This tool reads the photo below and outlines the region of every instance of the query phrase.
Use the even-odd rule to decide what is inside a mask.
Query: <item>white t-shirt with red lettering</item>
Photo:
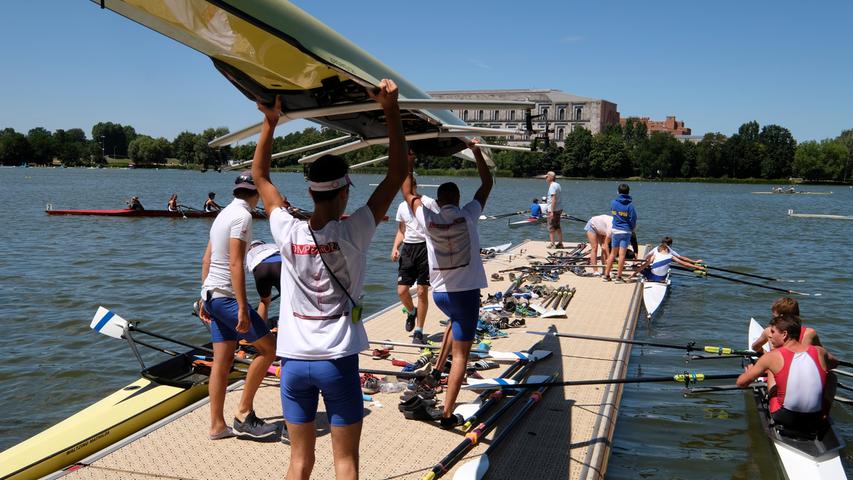
[[[376,230],[375,218],[369,207],[363,206],[345,220],[328,222],[322,229],[314,232],[317,244],[312,237],[307,221],[296,219],[281,207],[270,214],[270,229],[283,258],[282,267],[279,331],[276,354],[284,358],[308,360],[329,360],[356,354],[369,347],[363,323],[352,323],[351,313],[353,305],[336,281],[332,278],[322,260],[333,270],[334,274],[356,302],[362,293],[367,249]]]
[[[430,273],[430,283],[434,292],[452,292],[486,288],[487,281],[480,254],[480,245],[477,224],[478,219],[482,212],[482,207],[478,200],[473,200],[461,208],[454,205],[446,205],[439,207],[433,199],[422,195],[421,199],[424,206],[418,207],[415,216],[420,224],[425,229]]]

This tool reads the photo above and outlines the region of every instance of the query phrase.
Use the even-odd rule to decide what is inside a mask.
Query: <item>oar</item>
[[[156,338],[189,348],[195,349],[213,354],[213,350],[205,347],[191,344],[139,328],[101,305],[97,311],[89,327],[102,334],[119,339],[127,339],[124,334],[125,330],[138,332]],[[238,357],[234,357],[234,361],[248,365],[251,365],[250,361]],[[135,339],[130,338],[130,340],[141,345],[148,346]]]
[[[497,425],[498,420],[518,402],[525,396],[524,394],[514,396],[506,402],[494,413],[465,436],[463,440],[447,455],[428,472],[422,478],[422,480],[433,480],[441,477],[472,448],[478,444],[480,439],[489,434]],[[530,378],[537,380],[542,379],[546,381],[542,384],[548,383],[556,377],[556,374],[548,376],[534,376]]]
[[[696,342],[690,342],[685,345],[644,341],[630,340],[617,338],[552,332],[532,331],[527,331],[528,334],[541,335],[597,341],[627,344],[684,350],[688,353],[694,351],[702,351],[721,355],[754,356],[756,352],[749,350],[737,350],[729,347],[715,346],[696,346]]]
[[[702,263],[700,265],[707,269],[709,269],[750,277],[770,281],[782,282],[797,283],[804,283],[806,280],[791,280],[764,276],[745,272],[733,270],[717,267],[710,266],[706,264]]]
[[[515,388],[538,388],[544,386],[573,386],[615,384],[642,383],[669,382],[673,381],[688,384],[708,380],[731,379],[738,378],[739,374],[710,374],[684,372],[670,376],[623,378],[609,379],[597,379],[573,381],[533,383],[535,382],[522,383],[516,382],[511,379],[498,379],[494,378],[480,379],[469,379],[467,385],[462,385],[463,389],[477,390],[482,389]]]
[[[562,218],[564,218],[575,221],[585,223],[587,223],[587,220],[582,219],[571,215],[565,214],[564,214]]]
[[[490,445],[483,454],[471,461],[464,464],[458,469],[454,475],[454,480],[481,480],[488,470],[490,465],[489,456],[500,444],[508,435],[513,428],[526,414],[531,409],[539,403],[547,387],[543,386],[529,396],[527,401],[519,410],[507,424],[502,426],[501,431],[490,443]],[[552,379],[557,377],[556,371],[551,377]]]
[[[528,213],[524,211],[517,211],[513,212],[495,215],[481,215],[478,220],[490,220],[504,218],[516,215],[522,215]]]
[[[538,350],[530,353],[521,351],[507,352],[473,348],[471,348],[470,353],[482,354],[477,358],[491,358],[500,361],[512,361],[519,360],[528,361],[532,355],[541,355],[541,353],[547,351]],[[384,345],[415,348],[419,349],[440,350],[442,345],[429,345],[421,344],[386,341],[369,341],[368,343],[374,345]]]
[[[806,296],[821,296],[821,293],[807,293],[786,289],[765,285],[716,274],[709,273],[702,271],[698,272],[690,269],[678,266],[672,266],[673,269],[695,273],[702,277],[708,277],[717,278],[737,283],[749,285],[780,292]]]

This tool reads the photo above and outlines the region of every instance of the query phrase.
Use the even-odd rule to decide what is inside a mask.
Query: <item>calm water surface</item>
[[[48,202],[59,208],[121,208],[129,195],[139,195],[146,208],[163,209],[171,192],[178,192],[179,202],[200,208],[208,191],[216,191],[221,204],[229,201],[233,174],[174,171],[0,168],[0,246],[0,348],[5,354],[0,367],[0,450],[27,438],[138,378],[138,368],[125,343],[92,333],[87,326],[100,304],[150,329],[197,343],[207,342],[206,332],[189,310],[200,286],[200,262],[211,220],[50,217],[42,212]],[[640,242],[653,242],[665,235],[673,236],[678,252],[716,265],[774,276],[809,280],[791,287],[824,295],[800,298],[804,319],[819,330],[822,341],[841,358],[853,359],[849,341],[853,287],[846,258],[853,248],[853,222],[787,218],[786,211],[851,215],[852,190],[846,187],[805,187],[811,191],[835,191],[829,196],[750,195],[768,186],[661,183],[633,183],[632,191],[639,214]],[[607,478],[773,478],[777,475],[768,443],[760,433],[747,396],[740,391],[683,398],[679,385],[626,385],[608,469]],[[660,341],[743,346],[748,317],[753,316],[766,323],[775,292],[720,281],[678,277],[661,315],[650,324],[641,319],[636,336]],[[395,225],[381,224],[371,247],[365,290],[367,314],[395,302],[395,267],[388,258]],[[582,217],[605,212],[615,192],[615,182],[563,181],[567,212]],[[498,179],[486,211],[494,215],[526,208],[532,198],[547,193],[544,181]],[[633,351],[628,375],[667,375],[685,368],[684,357],[673,351],[639,347]],[[480,223],[483,246],[546,236],[545,230],[509,231],[504,220]],[[273,179],[295,204],[309,206],[304,180],[300,174],[274,174]],[[380,176],[356,175],[349,211],[363,204]],[[842,436],[853,443],[850,407],[836,405],[834,416]],[[738,364],[719,361],[688,365],[691,370],[734,372]],[[582,223],[569,222],[564,228],[568,241],[582,240]],[[468,199],[478,185],[476,178],[456,179]],[[272,240],[266,222],[255,221],[254,237]],[[843,451],[849,474],[853,472],[853,447]],[[440,183],[445,179],[422,177],[421,184]]]

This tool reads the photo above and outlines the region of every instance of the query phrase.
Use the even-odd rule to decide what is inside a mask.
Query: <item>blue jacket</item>
[[[632,203],[632,196],[625,194],[621,194],[611,202],[612,228],[625,231],[632,231],[636,228],[637,218],[636,211]]]
[[[534,218],[538,218],[541,217],[542,213],[540,205],[538,203],[534,203],[530,205],[530,212],[531,212],[530,216]]]

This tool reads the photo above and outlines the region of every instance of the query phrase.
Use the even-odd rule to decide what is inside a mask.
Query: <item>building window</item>
[[[574,120],[583,120],[583,106],[581,105],[576,105],[578,106],[574,106]]]
[[[478,112],[478,116],[477,120],[480,121],[482,121],[484,118],[484,112],[483,110],[479,110]]]
[[[558,111],[558,120],[560,121],[564,121],[565,119],[565,108],[560,108]]]
[[[542,107],[541,112],[541,114],[545,117],[543,118],[547,118],[549,109],[547,108],[549,107]]]
[[[499,110],[494,110],[493,115],[493,120],[499,120]]]
[[[512,110],[509,113],[509,120],[511,121],[515,121],[515,115],[516,111]]]
[[[557,129],[557,141],[563,141],[565,138],[564,131],[565,130],[561,127]]]
[[[463,113],[463,121],[468,121],[468,110],[464,110]]]

